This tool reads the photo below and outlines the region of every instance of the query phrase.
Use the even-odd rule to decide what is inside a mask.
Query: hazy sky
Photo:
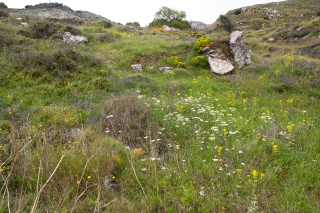
[[[139,22],[141,26],[145,26],[152,22],[155,13],[163,6],[180,11],[185,11],[187,16],[186,20],[200,21],[210,25],[215,22],[219,15],[224,14],[230,10],[242,7],[272,2],[277,2],[281,0],[200,0],[196,1],[168,0],[155,1],[149,0],[126,0],[128,1],[118,0],[103,1],[93,0],[87,1],[77,0],[59,0],[58,2],[70,7],[72,10],[80,10],[92,12],[98,15],[100,15],[113,21],[125,24],[128,22]],[[2,0],[9,8],[23,8],[27,5],[34,5],[40,3],[56,2],[57,1],[29,0]]]

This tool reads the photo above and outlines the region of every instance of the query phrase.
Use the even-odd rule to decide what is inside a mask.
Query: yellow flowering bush
[[[194,46],[194,49],[199,53],[201,53],[203,48],[209,45],[210,43],[210,38],[206,37],[200,37],[196,42]]]

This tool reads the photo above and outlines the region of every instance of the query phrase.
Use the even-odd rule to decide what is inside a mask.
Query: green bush
[[[232,22],[228,17],[224,15],[220,15],[218,19],[220,21],[222,29],[226,30],[228,32],[232,32],[234,28],[234,24]]]
[[[127,26],[140,27],[140,24],[137,22],[129,22],[125,24]]]
[[[267,23],[267,21],[265,19],[261,18],[252,18],[250,21],[250,26],[248,26],[252,29],[256,29],[255,30],[261,29],[263,25]]]
[[[165,20],[161,19],[156,19],[152,21],[149,25],[151,27],[155,27],[160,28],[164,25],[166,25],[170,27],[179,28],[177,29],[184,30],[190,28],[190,26],[188,22],[183,20],[178,20],[176,19],[169,22]]]
[[[200,37],[196,42],[194,46],[194,49],[199,53],[201,53],[203,48],[209,45],[210,43],[210,38],[206,37]]]
[[[197,56],[192,59],[192,63],[196,66],[202,68],[207,68],[209,67],[208,58],[207,60],[206,56],[202,55],[201,56]]]
[[[238,15],[242,13],[242,9],[240,8],[239,8],[235,10],[234,13],[236,15]]]
[[[115,39],[111,34],[107,33],[99,33],[97,36],[98,41],[103,42],[111,42],[115,41]]]
[[[100,21],[96,24],[99,26],[101,26],[105,28],[111,28],[113,26],[111,22],[112,21]]]
[[[26,30],[22,30],[18,31],[18,34],[20,34],[26,37],[32,38],[36,39],[49,38],[56,33],[61,29],[61,25],[60,25],[46,21],[41,21],[43,22],[37,22],[33,24]]]
[[[74,35],[82,35],[82,33],[78,28],[71,26],[67,26],[64,30],[65,32],[69,32],[73,34]]]

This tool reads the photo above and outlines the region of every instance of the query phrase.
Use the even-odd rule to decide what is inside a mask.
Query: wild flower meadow
[[[198,66],[193,60],[200,55],[194,48],[197,41],[192,32],[165,32],[161,29],[143,28],[140,33],[131,32],[123,26],[103,28],[97,24],[77,27],[91,38],[88,44],[73,46],[44,39],[31,39],[17,33],[22,27],[2,22],[0,36],[7,32],[0,55],[1,72],[0,80],[0,212],[221,212],[320,212],[320,168],[319,123],[320,93],[319,78],[320,64],[315,58],[301,54],[292,47],[284,46],[284,52],[274,53],[276,57],[262,58],[260,53],[269,43],[256,41],[267,32],[263,30],[246,32],[248,45],[253,49],[254,56],[252,65],[225,76],[213,75],[206,66]],[[209,43],[210,38],[224,40],[225,32],[211,31],[197,47]],[[130,64],[140,63],[144,71],[134,72]],[[161,73],[158,68],[171,65],[174,69],[167,73]],[[23,43],[28,44],[28,50],[22,52]],[[104,38],[98,37],[97,33],[109,34]]]

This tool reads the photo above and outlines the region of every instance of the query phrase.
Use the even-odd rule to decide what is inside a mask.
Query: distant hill
[[[33,5],[28,5],[23,9],[8,9],[11,15],[22,15],[35,16],[40,17],[46,19],[70,19],[74,21],[74,22],[83,23],[93,22],[106,21],[110,21],[114,23],[116,23],[100,15],[95,14],[91,12],[85,11],[75,11],[73,10],[69,7],[59,3],[42,3],[32,6]]]

